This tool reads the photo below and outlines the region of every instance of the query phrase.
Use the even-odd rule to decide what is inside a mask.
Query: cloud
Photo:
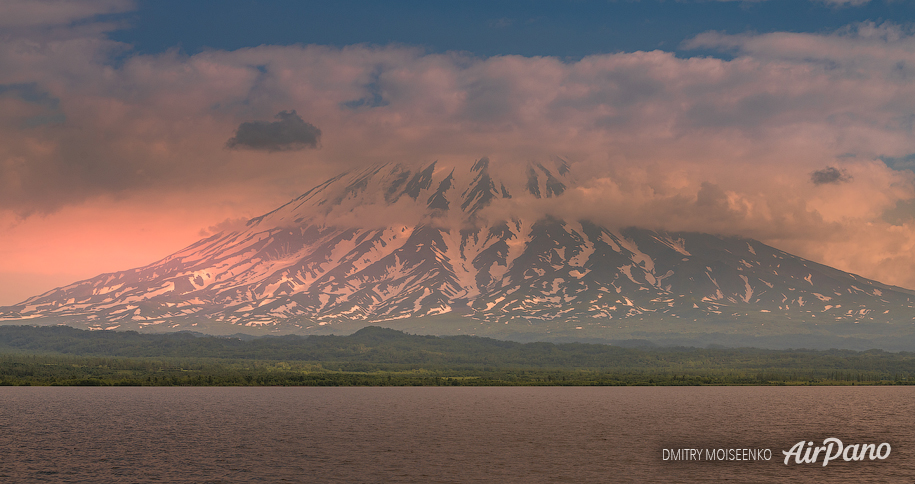
[[[844,6],[859,6],[864,5],[870,2],[872,0],[809,0],[813,2],[824,3],[828,5],[843,7]],[[731,2],[754,3],[767,1],[769,0],[715,0],[721,2]]]
[[[275,117],[279,120],[274,122],[256,121],[244,122],[237,128],[235,136],[227,140],[226,147],[232,149],[251,149],[271,152],[278,151],[294,151],[309,148],[317,148],[321,134],[321,130],[315,126],[304,121],[296,112],[296,110],[279,112]]]
[[[497,56],[482,59],[458,53],[433,54],[401,46],[264,46],[229,51],[209,50],[190,56],[175,51],[154,55],[136,55],[82,23],[64,36],[39,30],[0,42],[0,169],[0,212],[31,216],[22,226],[62,217],[77,207],[133,204],[172,207],[182,220],[195,216],[191,237],[202,228],[266,212],[338,173],[381,162],[439,162],[441,166],[465,166],[486,155],[502,179],[521,178],[528,163],[557,155],[570,161],[578,182],[559,199],[536,200],[509,186],[513,197],[504,210],[533,218],[549,212],[566,218],[588,217],[610,225],[704,231],[753,237],[813,259],[886,281],[915,287],[915,228],[907,226],[904,212],[887,224],[882,214],[915,198],[915,173],[883,160],[902,159],[915,152],[910,116],[915,110],[915,36],[898,25],[864,23],[827,34],[786,33],[731,35],[710,32],[692,39],[686,46],[732,49],[733,59],[684,58],[664,51],[604,54],[569,60],[547,57]],[[829,189],[811,190],[809,183],[832,176],[830,167],[855,183],[829,183]],[[365,208],[346,215],[351,219],[376,223],[385,215]],[[53,112],[62,120],[28,125],[27,120]],[[294,106],[322,129],[303,120],[290,106]]]
[[[814,185],[835,184],[851,181],[852,178],[844,171],[828,165],[826,168],[818,170],[811,173],[810,180]]]
[[[239,230],[244,230],[249,219],[250,218],[242,217],[240,218],[228,218],[214,225],[209,226],[205,229],[201,229],[198,233],[200,237],[208,237],[223,232],[229,232]]]
[[[879,157],[886,165],[896,170],[908,170],[915,171],[915,153],[913,153],[898,157],[891,157],[883,156]]]
[[[507,28],[512,26],[515,22],[515,20],[511,18],[503,17],[498,19],[492,19],[488,21],[488,26],[492,28]]]
[[[47,92],[40,89],[37,83],[32,83],[10,84],[0,85],[0,96],[13,96],[28,102],[47,106],[56,109],[59,103],[59,100],[50,96]]]
[[[55,98],[38,87],[37,83],[23,83],[19,84],[12,84],[0,85],[0,97],[6,96],[15,98],[37,106],[45,108],[22,120],[22,125],[26,127],[33,127],[48,124],[59,124],[65,122],[65,116],[59,110],[59,99]]]
[[[828,5],[843,7],[846,6],[859,6],[864,5],[870,2],[870,0],[817,0]]]
[[[76,21],[100,15],[126,12],[134,9],[134,2],[130,0],[4,0],[0,5],[0,28],[44,27],[62,25],[66,25]]]

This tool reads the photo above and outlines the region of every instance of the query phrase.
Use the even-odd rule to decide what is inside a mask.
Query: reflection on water
[[[278,388],[65,388],[1,387],[0,392],[0,480],[12,482],[444,482],[710,482],[900,482],[915,476],[913,424],[915,387],[566,387]],[[819,445],[831,436],[848,445],[888,442],[893,450],[887,460],[806,464],[785,466],[783,453],[803,439]],[[772,449],[771,461],[663,461],[663,449]]]

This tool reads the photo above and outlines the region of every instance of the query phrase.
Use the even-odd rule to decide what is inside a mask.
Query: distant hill
[[[742,375],[752,372],[783,372],[795,370],[820,378],[837,370],[881,374],[878,378],[915,378],[915,352],[891,353],[880,350],[861,352],[849,350],[787,350],[663,347],[570,343],[521,343],[482,337],[413,335],[387,328],[369,326],[347,336],[267,336],[245,340],[232,337],[215,337],[183,332],[155,334],[126,331],[90,331],[61,326],[8,326],[0,326],[0,360],[20,361],[24,358],[61,356],[130,359],[142,361],[163,361],[188,366],[237,364],[241,361],[258,362],[296,362],[302,370],[323,372],[327,369],[354,372],[425,370],[430,371],[487,370],[595,370],[620,374]],[[310,370],[301,363],[314,363]]]

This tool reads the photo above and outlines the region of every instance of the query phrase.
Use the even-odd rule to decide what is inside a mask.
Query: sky
[[[611,226],[700,231],[749,237],[810,259],[887,283],[915,289],[915,2],[904,0],[555,0],[431,2],[425,1],[255,1],[5,0],[0,3],[0,305],[11,304],[76,280],[149,264],[202,238],[263,214],[339,172],[381,162],[470,164],[484,155],[504,169],[556,155],[568,159],[582,184],[554,210],[567,217],[588,217]]]

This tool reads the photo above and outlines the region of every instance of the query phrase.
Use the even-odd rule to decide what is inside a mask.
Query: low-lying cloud
[[[294,151],[309,148],[317,148],[321,135],[321,130],[315,126],[304,121],[296,112],[296,110],[279,112],[276,116],[277,121],[270,122],[260,121],[243,122],[238,128],[235,135],[227,141],[226,146],[230,149],[251,149],[271,152],[280,151]]]
[[[249,219],[244,217],[239,218],[228,218],[216,224],[200,230],[198,234],[202,237],[208,237],[223,232],[229,232],[244,229]]]
[[[814,185],[835,184],[851,181],[851,177],[844,171],[828,165],[826,168],[812,172],[810,180]]]

